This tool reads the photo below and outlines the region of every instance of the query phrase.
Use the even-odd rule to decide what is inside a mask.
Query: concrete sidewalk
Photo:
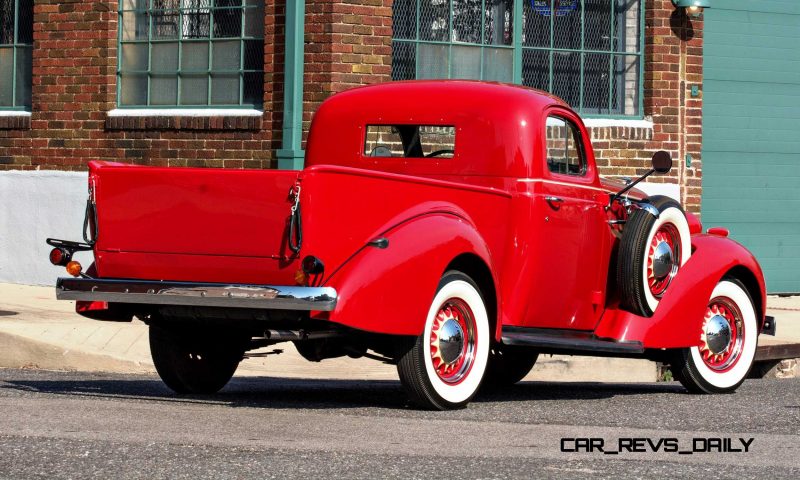
[[[136,320],[131,323],[100,322],[83,318],[74,312],[74,302],[56,301],[54,288],[0,283],[0,367],[133,373],[154,372],[149,351],[147,326]],[[312,364],[299,356],[292,345],[287,343],[263,350],[283,349],[283,354],[244,359],[236,375],[340,379],[397,379],[395,367],[367,359],[338,358]],[[641,360],[562,356],[542,356],[527,379],[554,381],[615,381],[644,382],[655,381],[657,377],[656,364]],[[778,318],[778,334],[776,338],[764,337],[762,342],[800,343],[800,297],[769,297],[769,314]]]

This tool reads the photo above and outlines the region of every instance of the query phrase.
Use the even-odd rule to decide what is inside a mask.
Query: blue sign
[[[576,10],[578,5],[578,0],[531,0],[531,4],[535,12],[544,16],[551,16],[554,12],[556,16],[564,16],[571,12]]]

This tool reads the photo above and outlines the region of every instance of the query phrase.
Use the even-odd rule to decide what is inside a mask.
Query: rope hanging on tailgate
[[[94,187],[94,180],[91,178],[89,185],[89,194],[87,200],[83,228],[83,238],[86,243],[93,246],[97,240],[99,231],[97,214],[97,210],[95,202]],[[89,231],[91,226],[91,233]]]

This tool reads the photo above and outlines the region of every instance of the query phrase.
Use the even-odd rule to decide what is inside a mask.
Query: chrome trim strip
[[[160,305],[173,305],[264,309],[332,311],[336,305],[338,297],[336,290],[328,287],[271,286],[261,285],[152,281],[142,280],[75,278],[63,277],[57,279],[56,296],[58,300],[75,300]]]

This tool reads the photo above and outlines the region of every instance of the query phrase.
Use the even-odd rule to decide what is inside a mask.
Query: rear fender
[[[446,213],[434,213],[410,219],[382,235],[388,240],[388,246],[384,248],[369,246],[364,247],[345,263],[324,284],[337,290],[339,296],[336,309],[327,317],[332,321],[362,330],[385,334],[418,336],[422,333],[426,317],[441,277],[452,260],[465,253],[477,255],[492,270],[488,248],[473,226],[461,217]]]
[[[714,288],[725,275],[749,276],[751,282],[746,278],[742,279],[748,288],[756,307],[758,320],[763,325],[766,302],[766,293],[762,271],[753,254],[736,242],[727,238],[713,235],[693,235],[692,240],[693,253],[689,260],[680,270],[662,299],[652,317],[642,317],[614,308],[607,309],[595,330],[595,336],[622,341],[639,341],[646,348],[681,348],[700,345],[700,334],[707,306]]]

